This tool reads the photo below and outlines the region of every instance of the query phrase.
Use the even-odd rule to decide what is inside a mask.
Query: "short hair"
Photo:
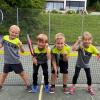
[[[39,34],[37,37],[37,42],[38,40],[45,41],[47,43],[48,42],[48,38],[46,34]]]
[[[14,29],[16,29],[19,33],[20,31],[20,29],[18,25],[13,25],[11,26],[10,26],[9,30]]]
[[[63,33],[57,33],[55,36],[55,41],[58,39],[63,39],[65,42],[65,37]]]
[[[93,38],[91,34],[92,33],[86,32],[84,32],[82,36],[82,40],[84,40],[84,37],[87,36],[92,40]]]

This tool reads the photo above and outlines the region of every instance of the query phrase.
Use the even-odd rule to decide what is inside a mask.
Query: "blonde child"
[[[81,69],[82,67],[85,71],[87,80],[88,88],[87,89],[90,94],[93,95],[95,94],[92,88],[92,84],[91,73],[89,63],[90,59],[92,55],[93,54],[98,55],[96,56],[100,57],[100,53],[99,52],[96,48],[96,47],[92,45],[92,37],[91,33],[87,32],[84,32],[82,36],[83,37],[78,37],[78,39],[75,44],[74,44],[72,48],[74,52],[75,51],[78,51],[78,56],[75,69],[75,73],[73,77],[71,89],[70,87],[70,94],[74,94],[75,90],[75,84],[77,83],[77,79],[79,75]]]
[[[23,69],[23,67],[21,63],[19,53],[18,55],[19,48],[22,53],[24,52],[24,51],[22,43],[19,39],[18,37],[20,33],[20,28],[16,25],[12,25],[9,29],[9,35],[5,35],[2,39],[2,41],[0,45],[0,48],[4,47],[4,64],[3,73],[1,74],[0,81],[0,89],[1,89],[4,82],[8,74],[8,73],[13,71],[17,74],[19,74],[25,83],[26,86],[28,91],[32,90],[31,89],[31,86],[30,85],[26,74]]]
[[[65,43],[65,38],[63,33],[57,33],[55,36],[55,45],[51,50],[51,57],[52,67],[52,71],[51,82],[50,93],[55,93],[55,84],[57,79],[58,65],[60,68],[60,73],[62,73],[63,77],[63,92],[66,93],[67,93],[67,87],[66,83],[67,85],[68,75],[68,60],[70,51],[70,47],[66,44]],[[59,60],[58,58],[59,55]]]
[[[38,71],[41,64],[41,66],[43,71],[44,79],[44,85],[45,83],[44,89],[47,94],[49,92],[49,88],[48,75],[48,64],[47,63],[48,59],[52,58],[50,56],[50,49],[48,47],[48,39],[46,34],[39,34],[37,37],[37,45],[34,49],[33,65],[33,81],[32,92],[34,93],[38,92],[38,82],[37,84],[38,78]]]

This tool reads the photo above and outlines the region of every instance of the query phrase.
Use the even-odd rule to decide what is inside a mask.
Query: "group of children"
[[[42,67],[44,79],[44,91],[47,93],[55,93],[55,86],[57,78],[58,70],[58,65],[60,69],[60,73],[62,73],[63,85],[63,92],[65,93],[69,92],[70,94],[74,94],[75,92],[75,84],[77,83],[77,79],[79,75],[81,68],[83,68],[84,69],[86,74],[88,87],[87,89],[90,94],[93,95],[95,94],[92,88],[92,83],[90,67],[89,62],[92,55],[93,54],[98,55],[96,56],[100,57],[100,54],[96,47],[92,45],[92,35],[88,32],[84,32],[82,36],[78,38],[74,45],[72,46],[72,50],[74,51],[78,51],[78,56],[75,69],[75,74],[74,74],[71,87],[68,89],[67,85],[68,77],[68,61],[70,53],[70,48],[65,42],[65,38],[63,33],[57,33],[55,36],[55,42],[53,48],[48,47],[48,38],[46,34],[39,34],[37,37],[37,45],[38,46],[34,47],[34,56],[32,57],[33,63],[33,82],[32,86],[30,85],[27,74],[26,74],[20,61],[20,57],[18,52],[19,48],[21,52],[24,52],[23,46],[21,41],[20,41],[18,37],[20,32],[20,28],[16,25],[12,25],[9,29],[9,35],[5,35],[2,39],[2,41],[0,44],[0,48],[3,47],[4,47],[4,65],[3,72],[0,76],[0,91],[2,88],[2,86],[9,72],[14,71],[15,73],[20,75],[24,82],[26,86],[26,90],[29,92],[33,92],[34,93],[38,92],[38,82],[37,84],[38,78],[38,71],[40,66]],[[51,84],[49,88],[48,62],[47,64],[48,60],[51,60],[51,74],[52,72],[51,79]]]

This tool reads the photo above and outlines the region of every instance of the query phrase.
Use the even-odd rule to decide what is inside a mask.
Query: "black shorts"
[[[21,63],[18,64],[4,64],[3,72],[6,73],[12,72],[13,70],[16,74],[20,74],[23,70],[24,72],[23,67]]]
[[[67,74],[68,74],[68,61],[59,61],[60,73]],[[52,71],[53,75],[55,72],[53,68]]]

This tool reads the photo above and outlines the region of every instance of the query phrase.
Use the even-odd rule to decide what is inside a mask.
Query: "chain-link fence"
[[[93,34],[94,42],[97,45],[99,45],[100,41],[99,42],[100,37],[99,34],[100,30],[99,25],[100,27],[100,16],[98,15],[93,15],[87,14],[89,15],[83,14],[68,14],[60,12],[58,13],[46,12],[39,9],[20,8],[19,8],[15,8],[17,9],[10,9],[6,11],[6,10],[1,9],[0,12],[0,34],[8,34],[8,28],[13,24],[18,24],[20,26],[21,30],[20,38],[24,41],[22,42],[26,42],[26,35],[27,33],[31,35],[33,39],[34,43],[37,35],[42,32],[47,34],[48,35],[49,43],[53,43],[54,39],[54,35],[59,32],[60,32],[64,33],[66,38],[66,42],[73,43],[79,35],[81,35],[84,31],[88,31],[92,33]]]
[[[84,31],[88,31],[92,33],[94,39],[94,43],[99,46],[100,42],[100,38],[99,34],[100,30],[100,16],[98,15],[93,15],[87,14],[89,15],[81,14],[68,14],[60,12],[59,13],[55,13],[42,11],[39,9],[34,9],[22,8],[18,8],[16,9],[11,9],[5,10],[1,9],[0,12],[0,38],[2,34],[3,35],[8,34],[8,30],[11,25],[15,24],[19,25],[19,26],[21,29],[20,39],[25,43],[26,43],[26,35],[27,33],[31,35],[33,41],[35,44],[36,37],[40,32],[44,33],[48,35],[49,43],[54,43],[54,37],[56,33],[60,32],[64,33],[66,38],[66,42],[71,43],[73,43],[80,34],[81,36]],[[93,56],[90,62],[92,69],[93,83],[100,83],[100,72],[100,67],[99,69],[100,62],[95,59]],[[30,53],[29,55],[21,55],[21,60],[24,68],[28,73],[30,77],[30,81],[32,81],[32,61]],[[71,83],[73,75],[75,65],[76,61],[76,56],[74,57],[71,56],[69,62],[69,83]],[[19,82],[19,78],[16,76],[17,77],[12,77],[14,76],[12,72],[6,82],[6,84],[24,84],[21,82]],[[0,72],[2,72],[3,68],[4,61],[3,60],[3,53],[0,52],[0,57],[1,57],[0,61],[0,65],[3,66],[0,68]],[[81,76],[80,74],[80,79],[79,83],[86,83],[84,75],[84,72],[82,72]],[[61,79],[60,77],[59,79],[60,81],[57,83],[61,83]],[[50,69],[49,67],[49,75],[51,71],[50,72],[51,67]],[[40,76],[42,75],[42,71],[39,75]],[[39,80],[41,80],[41,77],[39,77]],[[26,51],[26,48],[25,49]]]

